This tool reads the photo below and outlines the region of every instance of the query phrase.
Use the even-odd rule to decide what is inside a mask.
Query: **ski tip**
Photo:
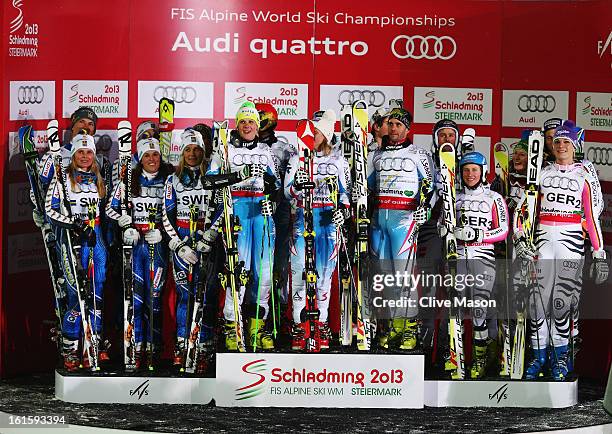
[[[353,104],[353,110],[357,109],[359,110],[363,110],[363,109],[367,110],[368,106],[365,100],[356,100]]]
[[[58,121],[55,119],[53,119],[48,122],[47,127],[48,130],[54,128],[56,128],[57,130],[59,123],[58,125]]]
[[[455,151],[455,147],[450,143],[446,143],[441,146],[439,151],[442,153],[454,153]]]
[[[131,122],[128,120],[123,120],[118,122],[118,130],[127,129],[132,129]]]
[[[494,151],[497,152],[506,152],[508,151],[508,147],[505,143],[501,142],[497,142],[494,146]]]

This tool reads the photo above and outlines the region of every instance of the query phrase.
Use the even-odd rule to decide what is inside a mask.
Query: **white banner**
[[[491,125],[492,109],[492,89],[470,88],[414,87],[414,123],[435,123],[443,119],[450,119],[461,125]]]
[[[578,125],[588,130],[612,131],[612,93],[582,92],[577,92],[576,113],[576,121]]]
[[[187,118],[200,119],[213,119],[214,95],[214,85],[210,82],[149,81],[138,81],[138,118],[151,118],[155,120],[159,120],[159,101],[164,97],[168,98],[174,101],[175,105],[175,119],[183,119]]]
[[[51,119],[55,119],[55,81],[10,81],[10,93],[9,97],[10,101],[10,120]]]
[[[256,83],[247,83],[225,82],[225,95],[224,114],[226,119],[235,119],[236,113],[241,104],[246,101],[250,101],[254,103],[269,103],[273,105],[277,111],[279,119],[294,120],[300,120],[308,117],[308,84]]]
[[[424,355],[401,355],[303,354],[249,354],[219,353],[217,357],[217,387],[215,398],[217,406],[296,407],[384,408],[422,408],[424,397]]]
[[[99,118],[126,118],[128,109],[128,81],[102,81],[80,80],[63,80],[63,118],[70,118],[71,114],[77,109],[82,106],[87,106],[92,108]]]
[[[542,128],[544,121],[553,118],[568,119],[568,114],[569,92],[565,91],[529,90],[503,90],[503,97],[502,125],[508,127]]]
[[[594,165],[600,181],[605,181],[612,182],[612,144],[599,142],[585,142],[583,148],[585,159],[591,161]]]
[[[475,136],[475,150],[481,153],[489,160],[490,156],[491,144],[491,138],[484,136]],[[433,139],[432,135],[420,134],[414,134],[413,139],[413,143],[417,146],[431,153],[432,149],[432,143]],[[491,167],[490,163],[489,165],[490,169]]]
[[[369,117],[379,108],[388,108],[390,99],[403,99],[403,86],[355,85],[347,84],[345,85],[320,85],[320,102],[319,107],[321,110],[332,109],[336,112],[337,120],[340,120],[340,112],[343,105],[349,105],[358,100],[364,100],[368,105]]]

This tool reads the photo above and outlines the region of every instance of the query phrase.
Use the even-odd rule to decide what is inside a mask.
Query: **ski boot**
[[[110,362],[109,352],[110,346],[110,344],[108,340],[103,340],[97,335],[96,334],[95,338],[98,344],[98,359],[99,363],[106,363]]]
[[[236,332],[236,321],[226,321],[224,325],[224,329],[225,341],[226,350],[232,352],[238,351],[238,346]]]
[[[329,327],[328,322],[317,321],[318,335],[320,349],[329,349],[329,345],[331,338],[331,331]]]
[[[568,358],[568,349],[567,344],[563,346],[557,346],[552,348],[549,357],[550,362],[551,366],[551,372],[552,376],[555,381],[564,381],[568,375],[569,372],[567,360]]]
[[[141,368],[143,361],[146,361],[146,355],[143,348],[143,343],[138,341],[135,345],[134,351],[135,365],[135,370],[137,371]]]
[[[476,379],[481,378],[484,376],[487,364],[487,357],[488,347],[486,341],[479,340],[474,342],[474,352],[470,375],[472,379]]]
[[[379,343],[380,347],[387,349],[393,344],[397,342],[401,337],[404,330],[406,319],[402,318],[398,318],[389,321],[388,326],[388,331],[382,335],[379,339]]]
[[[266,351],[273,350],[274,348],[274,342],[269,332],[265,331],[265,320],[261,319],[249,318],[248,331],[249,329],[249,344],[254,348]]]
[[[525,373],[525,379],[529,380],[533,380],[539,377],[543,377],[543,370],[546,364],[547,360],[547,349],[545,348],[543,349],[533,349],[533,358],[530,363],[527,367]]]
[[[78,349],[78,340],[70,340],[64,337],[63,340],[64,368],[69,372],[75,372],[79,370],[80,364],[80,359]]]
[[[174,366],[179,368],[183,367],[185,359],[185,348],[186,350],[185,341],[185,337],[178,337],[176,342],[175,347],[173,362]]]
[[[403,330],[401,334],[401,341],[399,347],[400,350],[414,350],[417,345],[418,325],[416,320],[406,320],[404,323]]]
[[[292,336],[291,349],[295,351],[301,351],[305,350],[306,340],[305,341],[306,327],[306,322],[298,323],[293,324],[292,331]]]
[[[198,345],[199,348],[198,355],[196,362],[195,374],[202,375],[206,373],[212,365],[213,360],[214,356],[214,345],[212,341],[207,341]]]

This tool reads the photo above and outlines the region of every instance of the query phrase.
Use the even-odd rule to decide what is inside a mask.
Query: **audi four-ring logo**
[[[414,162],[410,159],[404,158],[397,158],[382,158],[375,161],[374,164],[376,171],[400,171],[411,172],[416,170],[416,166]]]
[[[554,176],[550,176],[542,179],[542,186],[545,187],[560,188],[565,190],[568,189],[571,191],[576,192],[580,190],[580,186],[578,181],[566,177]]]
[[[553,96],[549,95],[520,95],[517,105],[520,111],[525,112],[529,112],[550,113],[554,111],[556,107],[556,101]]]
[[[597,165],[612,166],[612,148],[604,147],[590,147],[587,151],[586,159]]]
[[[239,166],[250,164],[255,164],[268,165],[269,163],[268,157],[265,155],[238,154],[233,157],[232,162],[234,165]]]
[[[170,99],[177,103],[193,103],[197,97],[197,93],[194,87],[186,86],[157,86],[154,91],[154,100],[158,102],[165,97]]]
[[[338,96],[338,101],[340,105],[352,105],[356,101],[361,100],[365,100],[370,107],[382,107],[386,100],[386,96],[382,91],[378,90],[342,90]]]
[[[486,201],[467,200],[463,201],[458,201],[458,206],[463,212],[468,211],[475,212],[490,213],[491,209],[490,205]]]
[[[39,104],[43,102],[44,96],[44,89],[40,86],[19,86],[18,91],[17,99],[19,104]]]
[[[323,175],[335,175],[338,173],[338,169],[336,165],[332,164],[322,163],[316,165],[315,170],[316,174]]]
[[[422,59],[433,60],[437,59],[444,60],[448,60],[455,56],[457,49],[456,41],[451,36],[435,36],[431,35],[427,36],[416,35],[412,36],[404,35],[399,35],[393,39],[391,46],[391,50],[395,56],[400,59],[413,59],[417,60]]]

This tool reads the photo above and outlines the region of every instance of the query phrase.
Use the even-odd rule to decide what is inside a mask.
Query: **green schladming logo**
[[[242,366],[242,371],[247,374],[256,376],[257,380],[252,383],[235,390],[235,400],[244,400],[252,398],[261,394],[264,390],[265,386],[261,385],[265,382],[265,376],[261,373],[267,370],[265,359],[257,359]]]
[[[426,109],[431,108],[434,106],[435,100],[435,90],[434,92],[433,90],[426,93],[425,94],[426,98],[431,98],[423,103],[423,108]]]
[[[582,108],[582,113],[583,115],[587,115],[590,111],[592,105],[591,104],[591,96],[586,96],[588,97],[584,98],[585,107]]]

